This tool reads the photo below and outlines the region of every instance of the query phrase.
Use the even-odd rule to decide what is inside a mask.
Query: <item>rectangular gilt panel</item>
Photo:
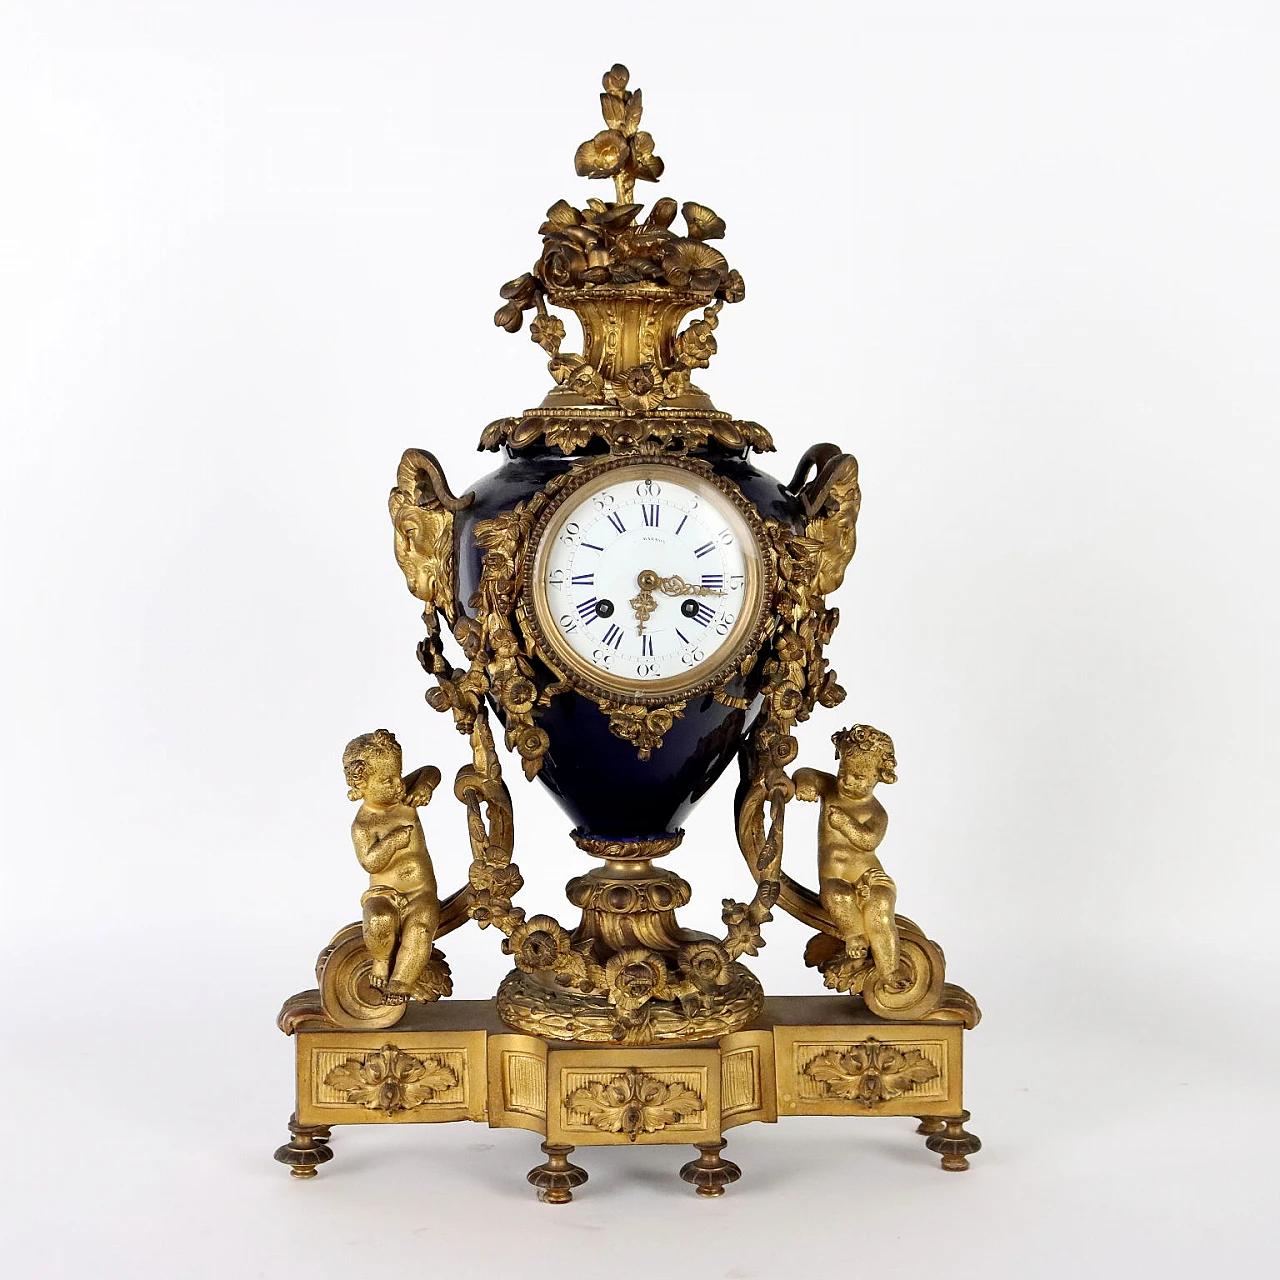
[[[547,1044],[535,1037],[521,1034],[490,1035],[488,1042],[488,1062],[490,1107],[489,1122],[492,1127],[525,1129],[541,1133],[546,1133],[547,1099]]]
[[[952,1114],[960,1109],[960,1029],[928,1024],[908,1024],[870,1028],[829,1027],[777,1028],[779,1111],[785,1114],[876,1115]]]
[[[547,1100],[547,1074],[545,1057],[524,1053],[507,1051],[502,1056],[504,1109],[545,1120]]]
[[[753,1121],[777,1121],[777,1111],[774,1082],[773,1037],[769,1031],[750,1031],[731,1034],[723,1038],[720,1044],[721,1062],[721,1103],[722,1127],[726,1129]]]
[[[719,1137],[721,1094],[719,1051],[679,1049],[625,1049],[553,1051],[549,1057],[549,1090],[548,1141],[576,1145],[611,1145],[685,1143],[714,1140]]]
[[[422,1123],[483,1118],[485,1109],[484,1032],[395,1033],[393,1028],[378,1033],[346,1032],[302,1033],[297,1038],[299,1119],[306,1124],[363,1123]]]

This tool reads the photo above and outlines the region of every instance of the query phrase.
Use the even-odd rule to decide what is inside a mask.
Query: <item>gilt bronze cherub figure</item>
[[[899,940],[895,917],[896,887],[875,853],[887,830],[887,814],[873,793],[877,784],[896,782],[894,747],[888,735],[867,725],[856,725],[832,735],[840,765],[837,775],[810,768],[798,769],[794,777],[797,800],[820,802],[818,837],[819,895],[844,944],[844,965],[850,977],[870,953],[876,973],[889,988],[904,985],[899,970]]]
[[[402,749],[391,731],[380,729],[352,740],[344,750],[343,763],[350,799],[362,803],[350,830],[357,857],[370,876],[370,888],[361,896],[364,940],[373,961],[368,980],[388,1004],[403,1003],[414,997],[430,999],[439,997],[438,982],[424,981],[440,916],[440,905],[432,863],[416,810],[427,804],[440,780],[440,771],[429,764],[402,778]]]

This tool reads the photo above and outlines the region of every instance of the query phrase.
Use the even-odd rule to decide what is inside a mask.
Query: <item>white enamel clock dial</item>
[[[708,680],[730,661],[759,625],[762,602],[762,553],[753,530],[738,505],[709,478],[676,466],[652,463],[608,470],[569,493],[557,506],[545,526],[535,555],[531,588],[536,615],[550,646],[571,669],[610,690],[648,694],[675,693]]]

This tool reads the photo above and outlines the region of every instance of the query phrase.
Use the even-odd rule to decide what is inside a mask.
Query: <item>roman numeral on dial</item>
[[[611,624],[603,636],[603,642],[619,650],[623,632],[616,624]]]
[[[594,620],[598,616],[596,611],[597,597],[592,597],[587,600],[578,603],[576,607],[584,622],[589,622]]]
[[[657,504],[645,504],[642,509],[644,524],[649,527],[659,527],[660,515],[660,510]]]
[[[701,578],[701,585],[704,589],[713,590],[722,590],[724,586],[724,578],[722,574],[710,574],[704,573]]]
[[[699,602],[697,612],[692,616],[692,620],[705,628],[708,626],[715,616],[715,610],[706,604]]]
[[[623,533],[626,531],[624,523],[618,513],[614,512],[609,515],[608,520],[615,528],[618,533]]]

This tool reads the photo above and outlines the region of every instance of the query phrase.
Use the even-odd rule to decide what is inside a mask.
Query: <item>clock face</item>
[[[743,506],[708,477],[670,464],[650,463],[609,468],[566,493],[546,518],[534,557],[529,589],[540,630],[558,658],[574,673],[612,692],[655,698],[684,691],[714,678],[736,657],[760,625],[763,608],[763,553]]]

